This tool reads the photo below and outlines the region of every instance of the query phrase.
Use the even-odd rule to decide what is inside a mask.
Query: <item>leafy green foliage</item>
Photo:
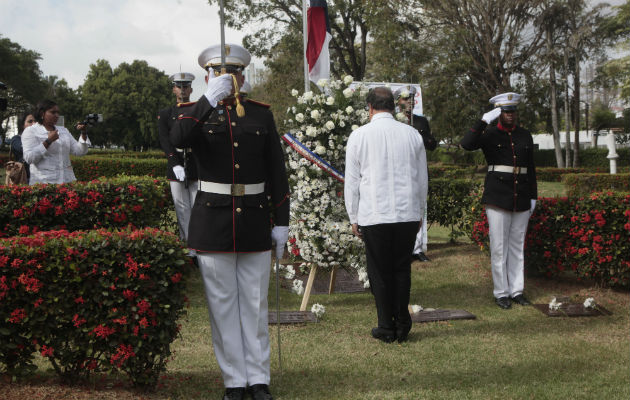
[[[427,218],[430,223],[438,222],[441,226],[450,227],[450,240],[454,242],[459,237],[465,235],[465,220],[463,217],[467,210],[471,208],[474,198],[471,194],[479,191],[482,185],[478,182],[466,179],[439,178],[429,180],[429,189],[427,205]]]
[[[67,382],[87,378],[91,372],[120,370],[126,373],[136,387],[153,388],[171,353],[170,346],[179,331],[178,319],[184,314],[186,301],[184,277],[190,270],[186,265],[186,252],[175,235],[149,228],[138,230],[109,231],[105,230],[68,232],[64,231],[40,232],[30,237],[14,237],[0,241],[0,319],[2,323],[0,331],[0,363],[10,375],[20,375],[33,370],[32,353],[37,350],[50,361],[55,371]]]
[[[103,177],[114,177],[122,173],[128,175],[156,177],[164,176],[167,166],[167,161],[165,157],[155,158],[151,156],[146,157],[128,157],[126,152],[125,157],[117,158],[114,152],[109,156],[94,156],[72,157],[71,158],[77,180],[82,181],[87,181]],[[143,153],[133,153],[131,154],[145,154]]]
[[[588,196],[591,192],[612,190],[620,192],[630,192],[630,173],[609,174],[587,173],[580,173],[578,174],[567,174],[562,177],[562,181],[567,189],[567,195],[570,197]]]

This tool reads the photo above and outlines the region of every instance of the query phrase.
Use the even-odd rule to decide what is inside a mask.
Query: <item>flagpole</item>
[[[303,37],[304,59],[304,92],[308,92],[310,88],[309,79],[309,67],[307,57],[308,34],[307,19],[307,0],[303,0],[302,6],[303,10]]]

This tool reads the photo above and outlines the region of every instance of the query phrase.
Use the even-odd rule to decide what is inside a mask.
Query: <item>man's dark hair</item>
[[[367,104],[371,105],[374,110],[385,111],[394,111],[395,107],[394,102],[394,98],[392,92],[389,88],[383,87],[377,87],[370,90],[367,96],[366,100]]]
[[[22,114],[18,120],[18,134],[21,134],[25,128],[24,127],[25,122],[26,118],[30,115],[34,115],[33,111],[28,110]]]
[[[43,123],[43,117],[45,112],[58,104],[53,101],[49,100],[41,100],[37,105],[35,109],[35,113],[34,117],[37,122],[41,124]]]

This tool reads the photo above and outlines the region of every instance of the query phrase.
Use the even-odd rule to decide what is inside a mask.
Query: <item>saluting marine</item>
[[[248,390],[254,399],[272,399],[268,386],[270,380],[267,294],[270,272],[272,241],[276,243],[276,255],[281,254],[288,237],[289,209],[289,188],[285,168],[284,155],[269,106],[240,96],[238,89],[244,82],[242,71],[249,64],[250,54],[242,46],[225,44],[225,75],[221,71],[221,45],[216,45],[205,49],[198,58],[200,66],[207,70],[208,90],[196,103],[182,107],[170,134],[171,140],[177,147],[191,147],[199,176],[197,197],[193,208],[187,244],[196,251],[210,313],[214,351],[223,375],[226,391],[223,399],[242,399]]]
[[[533,158],[533,140],[529,131],[517,125],[518,121],[517,105],[521,99],[519,94],[510,92],[495,96],[489,100],[496,108],[486,113],[482,117],[464,137],[461,142],[462,147],[467,150],[482,149],[488,166],[488,172],[485,179],[484,190],[481,201],[485,206],[489,227],[490,250],[495,302],[500,308],[509,309],[512,301],[522,305],[530,304],[523,294],[524,286],[524,243],[529,218],[534,210],[537,197],[537,185],[535,168]],[[495,125],[488,125],[498,118],[499,122]]]
[[[160,144],[167,157],[167,167],[166,176],[169,181],[177,218],[181,241],[187,242],[189,221],[197,190],[197,177],[196,168],[191,159],[190,149],[178,148],[172,144],[169,138],[170,131],[179,113],[180,107],[189,101],[192,90],[191,83],[195,78],[192,73],[181,72],[170,76],[173,86],[173,92],[178,103],[174,106],[165,108],[159,111],[158,118],[158,129]],[[190,255],[194,255],[194,251],[191,250]]]

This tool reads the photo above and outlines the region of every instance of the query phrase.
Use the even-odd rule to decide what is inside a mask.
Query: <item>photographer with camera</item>
[[[43,100],[36,105],[34,118],[38,123],[25,129],[22,135],[23,152],[24,160],[30,164],[30,175],[29,184],[33,185],[38,183],[57,184],[71,182],[76,180],[70,160],[70,155],[81,156],[87,154],[90,143],[86,129],[90,121],[87,119],[76,126],[82,132],[78,142],[64,126],[56,126],[59,116],[59,108],[55,102],[48,100]]]

